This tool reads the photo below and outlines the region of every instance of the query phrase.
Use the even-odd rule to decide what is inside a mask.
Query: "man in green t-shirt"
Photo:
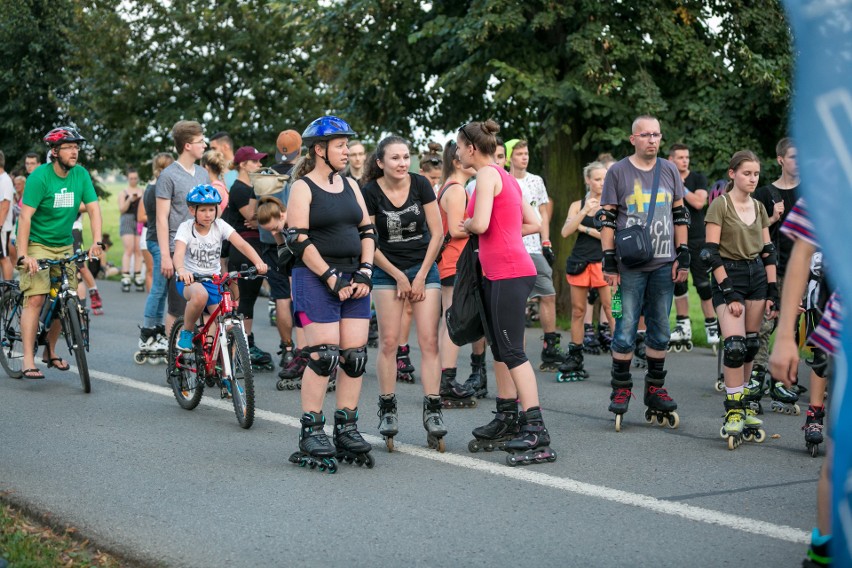
[[[20,272],[20,287],[25,297],[21,319],[24,377],[34,379],[45,378],[35,364],[35,347],[39,316],[50,287],[50,271],[38,271],[38,259],[60,259],[73,253],[72,229],[82,202],[89,216],[94,243],[89,252],[90,257],[102,254],[102,220],[96,194],[89,173],[77,164],[80,146],[85,140],[74,128],[63,126],[52,130],[43,138],[50,148],[50,162],[35,169],[27,179],[18,223],[17,244],[19,256],[17,262]],[[48,333],[42,362],[63,372],[69,369],[69,364],[54,353],[60,330],[60,324],[57,318]],[[76,289],[76,270],[71,266],[68,271],[72,289]]]

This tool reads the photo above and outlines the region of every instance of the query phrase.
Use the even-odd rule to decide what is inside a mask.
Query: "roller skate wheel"
[[[443,438],[439,438],[437,441],[437,449],[439,453],[445,453],[446,449],[445,444],[445,442]]]
[[[811,443],[807,444],[808,452],[810,453],[811,457],[816,458],[819,454],[819,445],[817,444],[809,444]]]
[[[744,432],[743,435],[743,440],[747,442],[749,442],[753,441],[754,437],[752,433],[748,432]]]
[[[735,436],[730,436],[727,438],[728,444],[728,449],[732,451],[733,450],[739,445]]]
[[[385,440],[386,446],[390,454],[394,451],[394,442],[392,437],[386,437]]]
[[[718,345],[717,343],[713,343],[712,346],[713,354],[716,355],[718,354]]]
[[[724,426],[723,425],[720,429],[719,433],[721,438],[724,439],[725,439],[728,437],[725,430]]]
[[[761,429],[758,429],[754,434],[754,442],[759,443],[763,443],[766,439],[766,434],[765,430]]]
[[[669,428],[674,429],[678,428],[680,422],[679,418],[679,414],[676,412],[671,412],[668,417],[668,424]]]
[[[723,380],[717,379],[716,383],[715,384],[715,389],[717,392],[721,392],[725,390],[725,385]]]
[[[799,416],[801,414],[801,410],[798,404],[794,404],[792,408],[792,412],[795,416]]]
[[[621,432],[622,428],[622,424],[623,416],[622,414],[616,414],[615,419],[615,428],[616,432]]]
[[[469,452],[473,453],[477,453],[480,449],[480,445],[478,441],[477,440],[473,440],[469,442],[468,447]]]
[[[654,422],[654,417],[651,413],[650,410],[646,409],[644,414],[644,418],[646,422],[646,423],[650,424]]]
[[[136,351],[138,352],[135,352],[133,357],[136,364],[140,364],[140,365],[145,363],[147,358],[146,357],[141,351]]]
[[[515,454],[508,454],[506,458],[506,462],[508,466],[513,467],[517,466],[519,462],[514,455]]]
[[[279,391],[284,391],[286,387],[285,386],[283,382],[284,381],[279,380],[276,384],[276,389]]]
[[[693,350],[694,346],[694,345],[691,341],[686,344],[685,349],[686,352],[690,352]]]

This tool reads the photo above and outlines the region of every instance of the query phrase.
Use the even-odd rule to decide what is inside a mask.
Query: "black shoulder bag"
[[[660,176],[660,159],[657,157],[652,185],[652,190],[649,208],[645,226],[637,224],[615,232],[615,240],[616,250],[622,265],[628,268],[637,268],[649,262],[653,257],[653,247],[650,234],[650,225],[653,219]]]

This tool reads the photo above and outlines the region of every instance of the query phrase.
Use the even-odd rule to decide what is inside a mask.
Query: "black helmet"
[[[61,126],[53,129],[45,135],[43,139],[46,144],[51,147],[58,146],[65,143],[80,143],[85,141],[85,138],[81,136],[75,128],[68,126]]]

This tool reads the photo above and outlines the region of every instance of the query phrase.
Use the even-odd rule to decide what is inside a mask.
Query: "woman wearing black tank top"
[[[372,468],[371,445],[363,439],[357,429],[357,410],[367,359],[366,347],[370,317],[370,297],[375,231],[369,220],[362,195],[355,181],[337,174],[346,166],[349,152],[346,141],[355,134],[346,122],[329,115],[313,121],[301,136],[309,152],[294,166],[294,179],[288,203],[287,245],[297,258],[292,273],[292,289],[295,324],[304,329],[310,360],[302,378],[301,398],[303,411],[298,451],[290,456],[291,462],[336,472],[335,457]],[[322,430],[325,420],[322,409],[329,377],[337,367],[343,372],[337,374],[334,446]]]
[[[589,289],[593,288],[598,290],[610,329],[614,329],[614,322],[611,311],[611,292],[602,275],[602,250],[599,231],[595,227],[593,216],[598,210],[606,171],[606,166],[600,162],[593,162],[584,167],[584,177],[588,192],[584,199],[572,203],[561,232],[563,239],[579,231],[573,250],[566,263],[566,279],[571,287],[572,319],[571,330],[571,342],[566,360],[559,370],[559,380],[581,380],[588,377],[583,364],[584,319],[587,307]]]

